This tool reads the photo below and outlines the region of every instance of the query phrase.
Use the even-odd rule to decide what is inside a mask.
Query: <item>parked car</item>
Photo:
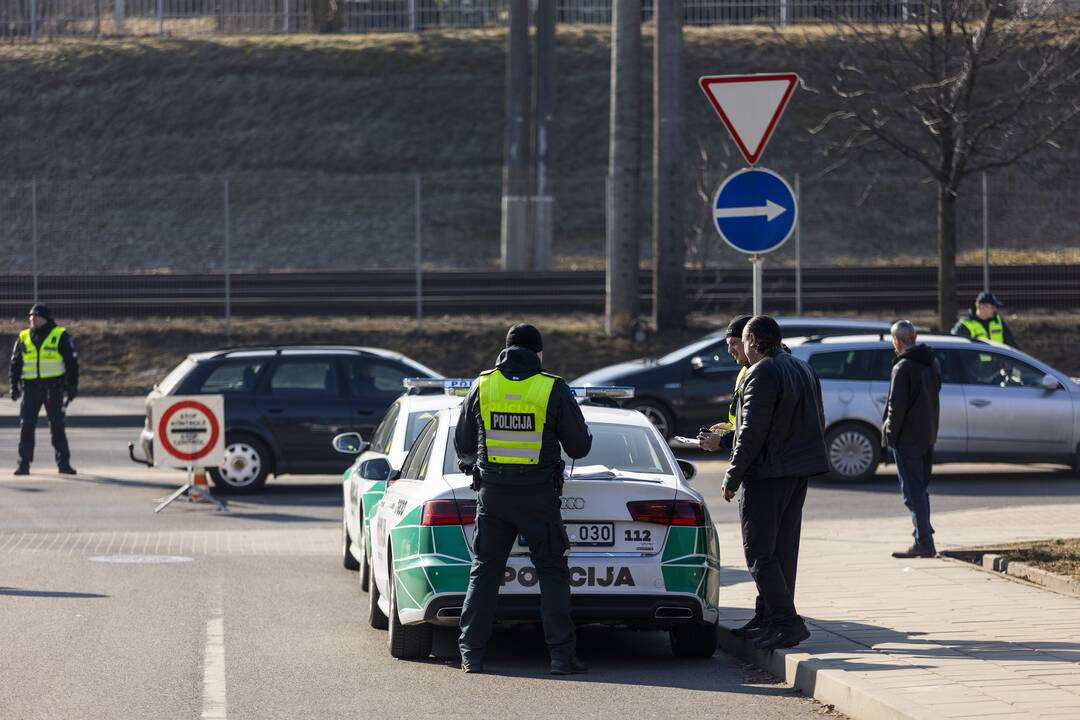
[[[333,451],[330,440],[339,433],[355,430],[368,439],[390,405],[401,395],[404,377],[440,377],[437,372],[401,354],[373,347],[284,346],[276,347],[211,351],[188,355],[146,398],[146,422],[138,442],[147,461],[153,462],[154,430],[151,408],[155,398],[170,395],[222,394],[225,399],[225,464],[209,471],[218,490],[249,493],[263,487],[268,475],[342,473],[353,460]]]
[[[726,418],[739,366],[728,353],[723,329],[661,357],[641,358],[592,371],[574,380],[571,384],[577,386],[602,385],[626,385],[635,387],[635,399],[624,405],[629,408],[637,409],[649,418],[666,439],[678,434],[696,436],[699,426],[707,426]],[[821,337],[867,333],[889,333],[891,324],[887,322],[824,318],[779,317],[784,338],[802,336]]]
[[[640,413],[612,407],[585,405],[582,409],[594,438],[590,454],[579,460],[564,486],[561,507],[571,547],[568,558],[574,617],[578,622],[668,630],[675,656],[707,658],[715,654],[720,582],[720,561],[717,534],[703,497],[688,484],[696,472],[692,463],[677,460],[657,431]],[[395,658],[425,658],[430,653],[434,626],[457,627],[471,568],[477,499],[469,478],[460,472],[452,437],[461,407],[439,409],[421,432],[399,471],[392,475],[370,523],[368,621],[373,628],[389,629],[388,647]],[[536,573],[523,540],[517,541],[508,558],[496,621],[535,624],[539,619],[540,596]]]
[[[931,345],[942,367],[939,434],[934,453],[935,462],[995,462],[1050,463],[1067,465],[1080,475],[1080,385],[1065,374],[1024,353],[1004,345],[951,336],[921,335],[919,341]],[[793,340],[790,344],[793,354],[808,362],[821,379],[826,421],[826,440],[833,479],[856,482],[871,478],[882,458],[880,429],[894,355],[891,340],[876,335]]]

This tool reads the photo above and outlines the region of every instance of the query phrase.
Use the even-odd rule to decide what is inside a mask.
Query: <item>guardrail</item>
[[[418,311],[417,280],[415,272],[360,271],[216,274],[39,275],[36,296],[51,306],[56,315],[67,319],[155,316],[224,316],[227,307],[233,316],[378,314],[413,315]],[[425,314],[522,311],[603,313],[605,301],[605,274],[601,271],[527,272],[424,272],[418,300]],[[802,270],[803,310],[810,311],[932,310],[936,305],[937,271],[935,267],[839,267]],[[995,267],[991,272],[993,290],[1012,308],[1080,309],[1080,266],[1073,265]],[[751,270],[747,268],[687,271],[687,295],[694,307],[704,311],[739,310],[751,304]],[[766,268],[764,280],[765,307],[773,313],[791,312],[795,306],[796,282],[793,268]],[[35,296],[32,275],[0,275],[0,314],[20,319]],[[958,267],[957,308],[966,306],[982,287],[982,269],[978,267]],[[641,299],[644,312],[651,306],[651,273],[641,274]]]

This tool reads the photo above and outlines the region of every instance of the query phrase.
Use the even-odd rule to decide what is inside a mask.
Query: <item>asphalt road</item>
[[[465,677],[458,670],[454,633],[439,631],[433,658],[425,662],[394,661],[386,651],[386,633],[368,628],[364,616],[366,601],[352,574],[341,567],[339,551],[340,489],[338,477],[282,478],[255,497],[231,500],[228,514],[181,500],[155,516],[154,503],[185,479],[179,471],[144,469],[125,460],[129,430],[73,430],[70,434],[78,477],[54,475],[46,433],[39,433],[39,461],[27,479],[0,472],[0,656],[0,718],[207,718],[502,717],[752,717],[770,720],[819,718],[822,707],[722,653],[707,661],[675,660],[664,633],[583,629],[579,650],[592,666],[589,674],[568,679],[547,676],[547,656],[541,633],[530,630],[497,631],[487,661],[488,675]],[[15,467],[15,432],[0,431],[0,468]]]

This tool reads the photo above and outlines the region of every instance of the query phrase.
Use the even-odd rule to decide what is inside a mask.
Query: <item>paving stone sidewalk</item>
[[[750,657],[814,697],[855,718],[988,718],[992,720],[1045,717],[1080,718],[1080,598],[1060,595],[943,559],[896,560],[889,553],[910,543],[910,522],[906,517],[856,521],[804,523],[796,603],[813,631],[811,639],[797,648],[765,655],[722,632],[724,648]],[[1060,536],[1080,536],[1080,504],[941,513],[933,517],[939,549]],[[750,617],[755,590],[742,562],[738,528],[730,524],[719,526],[725,570],[722,625],[733,628]]]

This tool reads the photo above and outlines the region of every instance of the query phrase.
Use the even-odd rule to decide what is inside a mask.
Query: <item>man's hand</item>
[[[725,484],[722,488],[724,500],[729,503],[735,497],[736,491],[731,489]]]
[[[20,399],[22,392],[20,387],[16,385],[13,385],[10,390],[10,394],[12,401],[17,401]]]
[[[700,432],[698,438],[701,449],[710,452],[716,452],[720,446],[720,434],[713,432]]]
[[[69,403],[75,399],[78,394],[78,391],[76,387],[66,387],[67,402]]]

